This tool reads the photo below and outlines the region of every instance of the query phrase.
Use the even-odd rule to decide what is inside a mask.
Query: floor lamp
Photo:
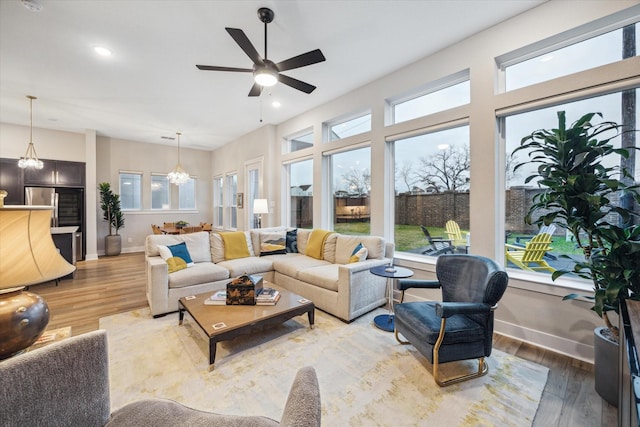
[[[71,273],[75,270],[75,266],[67,262],[59,253],[52,239],[50,228],[52,207],[44,206],[0,206],[0,360],[10,357],[21,352],[35,342],[44,331],[49,321],[49,310],[45,300],[41,296],[24,290],[26,286],[53,280]]]
[[[258,215],[257,220],[257,228],[261,228],[261,215],[264,214],[268,214],[268,203],[267,199],[254,199],[253,209],[253,213],[254,215]]]

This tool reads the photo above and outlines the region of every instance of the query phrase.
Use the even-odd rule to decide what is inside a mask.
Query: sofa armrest
[[[358,272],[363,271],[367,271],[374,267],[391,263],[390,259],[366,259],[366,260],[354,263],[345,264],[340,266],[340,268],[345,268],[349,270],[352,274]]]
[[[168,266],[164,260],[158,256],[146,257],[146,277],[147,281],[146,286],[147,299],[149,304],[152,315],[165,314],[168,310],[169,275],[168,270]]]

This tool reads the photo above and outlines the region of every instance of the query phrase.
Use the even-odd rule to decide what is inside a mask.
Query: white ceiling
[[[94,128],[98,135],[161,144],[176,144],[160,138],[182,132],[181,146],[209,150],[220,146],[265,124],[277,124],[352,90],[515,15],[541,4],[542,0],[434,0],[424,1],[288,0],[245,1],[194,0],[35,0],[43,6],[40,12],[29,11],[19,0],[0,0],[0,122],[29,125],[29,94],[39,98],[33,103],[34,127],[80,132]],[[194,64],[251,68],[252,62],[227,33],[225,27],[242,28],[260,54],[264,57],[264,26],[257,16],[258,7],[270,7],[275,13],[275,19],[268,27],[268,55],[275,63],[319,47],[327,61],[284,73],[318,87],[312,94],[306,94],[280,84],[258,98],[247,97],[253,81],[250,73],[199,71]],[[109,58],[97,56],[91,49],[99,44],[114,51]],[[270,100],[279,100],[283,106],[275,110]]]

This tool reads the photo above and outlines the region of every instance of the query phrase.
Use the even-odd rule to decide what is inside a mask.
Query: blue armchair
[[[434,379],[439,386],[445,386],[485,375],[489,370],[483,359],[491,355],[494,317],[494,312],[507,287],[508,277],[505,271],[493,260],[480,256],[461,254],[444,254],[438,257],[436,265],[437,281],[403,279],[398,281],[398,287],[403,292],[411,288],[435,289],[442,288],[442,302],[404,302],[395,306],[395,337],[401,344],[411,344],[432,363]],[[444,380],[440,377],[439,364],[454,361],[479,358],[477,371]],[[400,335],[407,340],[402,340]]]

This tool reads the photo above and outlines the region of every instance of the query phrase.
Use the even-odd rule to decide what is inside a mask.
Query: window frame
[[[119,173],[119,179],[118,177],[119,185],[119,193],[120,195],[124,194],[123,187],[123,180],[122,182],[123,175],[134,175],[139,177],[138,182],[137,194],[138,193],[137,203],[138,207],[124,207],[124,200],[121,196],[122,207],[122,211],[133,212],[138,211],[142,211],[143,209],[142,203],[143,197],[142,183],[144,178],[143,172],[137,171],[120,170]]]

